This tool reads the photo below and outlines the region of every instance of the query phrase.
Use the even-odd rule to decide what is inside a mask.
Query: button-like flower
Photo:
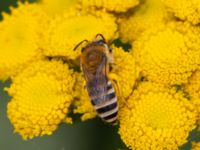
[[[10,88],[7,89],[8,92],[12,97],[11,101],[8,104],[8,108],[7,113],[9,118],[15,129],[15,132],[19,133],[24,139],[26,139],[44,135],[48,134],[48,135],[55,131],[60,123],[65,122],[71,123],[72,120],[67,116],[72,100],[73,100],[72,91],[74,84],[73,71],[69,70],[68,66],[61,61],[55,60],[50,61],[46,60],[42,60],[32,64],[17,76],[14,78]]]
[[[3,80],[8,78],[11,76],[15,75],[17,73],[29,63],[33,61],[41,58],[41,51],[38,46],[38,40],[40,39],[40,35],[42,27],[42,23],[45,19],[44,14],[41,10],[37,4],[21,3],[19,3],[17,8],[11,8],[11,14],[12,15],[3,13],[3,21],[0,22],[0,80]]]
[[[147,31],[137,40],[133,43],[134,47],[133,51],[136,61],[139,65],[141,67],[142,73],[148,80],[167,85],[181,84],[186,83],[193,72],[197,69],[200,62],[200,28],[195,26],[195,27],[187,23],[177,22],[174,22],[158,27],[151,28]]]
[[[71,13],[69,12],[63,15],[64,16],[61,15],[52,20],[52,21],[49,26],[49,27],[45,32],[45,37],[43,47],[45,55],[52,56],[65,56],[71,59],[73,59],[80,55],[80,50],[74,51],[73,50],[81,41],[85,40],[85,39],[90,41],[94,39],[97,33],[100,33],[104,35],[104,36],[107,40],[111,40],[115,35],[115,31],[117,30],[117,26],[115,23],[115,18],[109,14],[98,12],[97,11],[95,15],[90,14],[90,15],[84,13],[82,14],[78,14],[73,12]]]
[[[124,107],[119,111],[120,125],[119,133],[126,145],[132,149],[144,149],[153,150],[174,149],[172,150],[178,149],[178,147],[187,142],[187,138],[189,134],[189,132],[195,128],[196,117],[196,113],[195,108],[190,101],[185,98],[181,92],[177,93],[175,89],[168,89],[149,82],[143,82],[134,92],[132,96],[128,100],[126,106],[128,107]]]

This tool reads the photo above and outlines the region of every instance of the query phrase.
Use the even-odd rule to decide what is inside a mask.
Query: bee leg
[[[111,71],[115,69],[117,69],[118,66],[114,63],[110,63],[109,66],[109,71]]]
[[[112,73],[109,77],[110,80],[112,81],[114,88],[116,91],[118,98],[122,101],[122,105],[119,107],[124,107],[124,104],[127,108],[132,109],[128,106],[127,101],[128,99],[123,96],[123,94],[122,94],[117,81],[116,78],[117,77],[113,74]]]

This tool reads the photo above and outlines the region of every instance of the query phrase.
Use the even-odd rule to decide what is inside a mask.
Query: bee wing
[[[93,104],[95,105],[104,103],[107,99],[106,97],[107,89],[107,80],[108,82],[107,75],[107,59],[108,58],[104,57],[101,63],[98,67],[95,75],[91,75],[91,74],[87,72],[86,68],[83,65],[83,72],[84,72],[87,83],[87,87],[89,95],[91,98]]]

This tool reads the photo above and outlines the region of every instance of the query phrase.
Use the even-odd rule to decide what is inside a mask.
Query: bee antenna
[[[82,43],[87,42],[88,42],[88,40],[84,40],[80,42],[74,47],[73,51],[74,50],[75,51]]]
[[[97,38],[99,36],[104,40],[102,41],[106,41],[103,35],[99,33],[98,33],[95,38]]]

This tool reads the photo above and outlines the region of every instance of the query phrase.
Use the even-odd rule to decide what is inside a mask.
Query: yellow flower
[[[200,1],[198,0],[174,0],[176,1],[172,0],[163,0],[164,3],[168,9],[168,11],[172,13],[177,17],[183,20],[186,20],[196,25],[196,24],[200,23]]]
[[[71,70],[69,70],[68,66],[61,61],[55,60],[50,61],[46,60],[41,60],[33,63],[27,68],[17,76],[14,78],[10,88],[7,89],[8,92],[12,97],[11,101],[8,104],[8,108],[7,113],[9,118],[15,129],[15,131],[21,135],[23,139],[26,139],[44,135],[49,135],[53,133],[57,128],[60,123],[68,121],[70,124],[72,120],[66,115],[68,114],[70,105],[73,99],[72,93],[73,93],[74,80],[73,75]]]
[[[178,22],[172,22],[167,25],[163,26],[157,27],[152,28],[147,31],[137,40],[133,43],[134,47],[133,51],[136,61],[139,65],[141,67],[142,73],[148,80],[167,85],[182,84],[187,82],[193,71],[195,71],[200,63],[200,27],[194,27],[186,23]]]
[[[132,8],[139,4],[139,0],[125,0],[127,1],[121,0],[113,0],[115,1],[107,0],[79,0],[82,5],[83,9],[85,7],[89,7],[104,8],[109,11],[122,12],[124,12],[131,8]]]
[[[192,103],[194,103],[194,105],[195,105],[198,112],[198,115],[199,113],[200,114],[200,72],[198,69],[197,71],[193,73],[191,77],[189,78],[189,82],[184,85],[184,90],[189,94],[189,98],[190,98]],[[198,116],[198,122],[200,125],[200,115],[199,115]]]
[[[145,2],[140,5],[139,6],[137,9],[129,18],[125,17],[121,19],[119,19],[119,32],[122,39],[123,40],[127,42],[128,41],[133,41],[139,37],[140,37],[143,32],[148,29],[155,26],[160,26],[158,25],[165,23],[168,19],[169,21],[169,17],[167,14],[163,4],[161,1],[162,0],[146,0]]]
[[[86,39],[91,40],[99,33],[103,34],[106,39],[110,40],[115,37],[115,33],[117,29],[117,25],[115,23],[115,18],[112,16],[105,13],[98,12],[97,11],[95,15],[90,14],[69,12],[62,15],[60,15],[53,19],[52,20],[50,24],[48,29],[45,30],[45,40],[41,42],[43,42],[43,47],[45,55],[52,56],[65,56],[70,59],[73,59],[80,55],[80,50],[74,51],[73,50],[77,44]]]
[[[55,15],[56,14],[61,14],[68,11],[72,9],[75,9],[78,3],[77,4],[78,0],[41,0],[39,1],[42,8],[49,14]]]
[[[132,92],[134,86],[137,78],[138,78],[139,74],[138,68],[136,68],[135,62],[133,57],[127,52],[126,52],[121,48],[119,48],[112,46],[112,48],[114,52],[114,64],[113,69],[108,75],[110,80],[113,81],[115,80],[117,82],[113,82],[113,84],[117,94],[119,102],[120,102],[121,106],[123,106],[124,100],[129,97]],[[83,120],[85,120],[90,119],[96,116],[96,114],[90,101],[90,99],[86,90],[84,86],[85,86],[85,81],[82,74],[78,74],[77,76],[76,89],[77,95],[75,99],[77,100],[75,103],[76,108],[73,112],[83,114],[82,119]]]
[[[128,107],[124,107],[119,111],[120,125],[119,133],[126,145],[132,149],[160,150],[166,149],[168,150],[172,149],[174,150],[180,148],[178,147],[187,142],[187,138],[191,130],[195,128],[196,116],[196,112],[194,106],[184,97],[182,93],[177,93],[175,89],[168,89],[153,83],[149,82],[144,82],[140,84],[138,89],[134,91],[133,95],[128,99],[127,104]]]
[[[190,150],[200,150],[200,142],[192,142],[192,149]]]
[[[38,40],[40,39],[40,35],[42,26],[42,21],[46,20],[45,19],[43,12],[39,9],[38,5],[34,4],[24,3],[25,4],[19,3],[17,8],[11,8],[11,15],[7,14],[3,14],[3,21],[0,22],[0,80],[4,80],[16,74],[29,63],[33,61],[41,58],[41,51],[38,46]]]

